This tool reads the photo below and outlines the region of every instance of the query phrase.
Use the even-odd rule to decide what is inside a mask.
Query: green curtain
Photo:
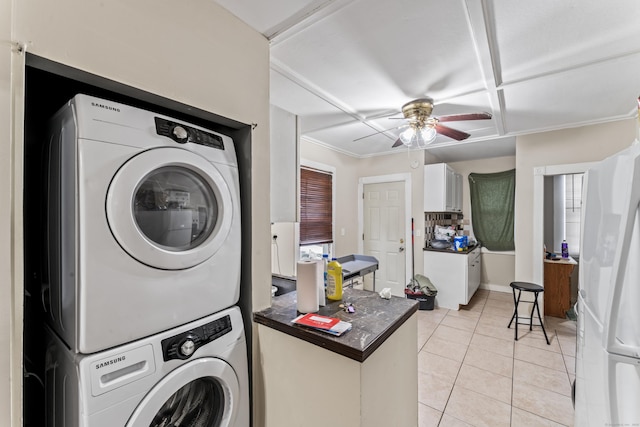
[[[507,171],[488,174],[469,173],[469,182],[473,231],[477,240],[489,250],[502,251],[514,250],[514,212],[515,190],[515,169]]]

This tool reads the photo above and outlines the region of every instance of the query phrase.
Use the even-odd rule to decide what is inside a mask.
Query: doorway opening
[[[546,242],[546,236],[557,233],[549,232],[548,224],[554,224],[553,214],[546,213],[545,206],[553,205],[553,187],[554,177],[564,177],[565,183],[563,187],[566,191],[566,176],[577,176],[587,171],[595,163],[578,163],[572,164],[545,166],[534,168],[533,196],[533,249],[532,253],[533,279],[534,283],[545,284],[545,258],[544,247],[549,252],[556,253],[554,239],[550,238],[551,249]],[[566,224],[561,228],[563,237],[560,238],[560,244],[566,237],[566,229],[575,228],[574,224],[566,228]],[[577,287],[577,274],[578,266],[575,265],[571,274],[576,275],[574,279]],[[557,191],[558,198],[566,198],[566,192]],[[544,302],[541,306],[542,315],[545,316],[545,311]],[[579,241],[576,246],[574,250],[579,250]],[[557,252],[560,258],[560,245]],[[579,237],[579,222],[578,224],[578,239]],[[556,179],[558,183],[562,179]],[[575,222],[575,216],[571,220]]]

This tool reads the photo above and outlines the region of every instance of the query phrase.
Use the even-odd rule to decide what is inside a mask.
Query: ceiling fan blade
[[[471,135],[468,133],[445,126],[440,124],[436,124],[435,128],[436,132],[440,134],[459,141],[466,139]]]
[[[353,142],[355,142],[372,136],[386,132],[393,130],[395,130],[407,126],[405,125],[401,125],[391,128],[387,129],[370,134],[353,140]]]
[[[401,146],[403,145],[402,141],[398,138],[394,144],[393,143],[392,148],[397,148],[395,147]]]
[[[492,119],[492,114],[485,112],[477,113],[461,114],[442,116],[437,118],[439,122],[460,121],[475,120],[479,120]]]

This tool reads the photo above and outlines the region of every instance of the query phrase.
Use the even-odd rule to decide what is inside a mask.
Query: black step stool
[[[510,287],[512,288],[515,307],[514,308],[514,313],[508,326],[509,329],[515,318],[515,340],[518,341],[518,305],[520,301],[521,291],[534,293],[534,298],[529,325],[530,327],[530,332],[532,330],[533,313],[535,309],[547,343],[550,346],[550,342],[547,336],[544,324],[541,318],[538,302],[538,295],[544,291],[543,287],[536,284],[525,282],[510,282]],[[516,290],[518,290],[518,294],[516,299]],[[522,301],[526,303],[531,301]]]

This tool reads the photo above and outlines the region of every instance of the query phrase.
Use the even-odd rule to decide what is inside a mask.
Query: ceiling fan
[[[461,114],[451,115],[436,117],[430,116],[433,109],[433,99],[428,97],[413,100],[407,103],[402,106],[403,119],[408,120],[408,123],[391,129],[408,128],[401,133],[392,147],[397,147],[403,145],[411,147],[423,148],[434,141],[437,133],[459,141],[469,138],[470,134],[441,124],[443,122],[491,119],[492,115],[486,112],[479,113]]]

